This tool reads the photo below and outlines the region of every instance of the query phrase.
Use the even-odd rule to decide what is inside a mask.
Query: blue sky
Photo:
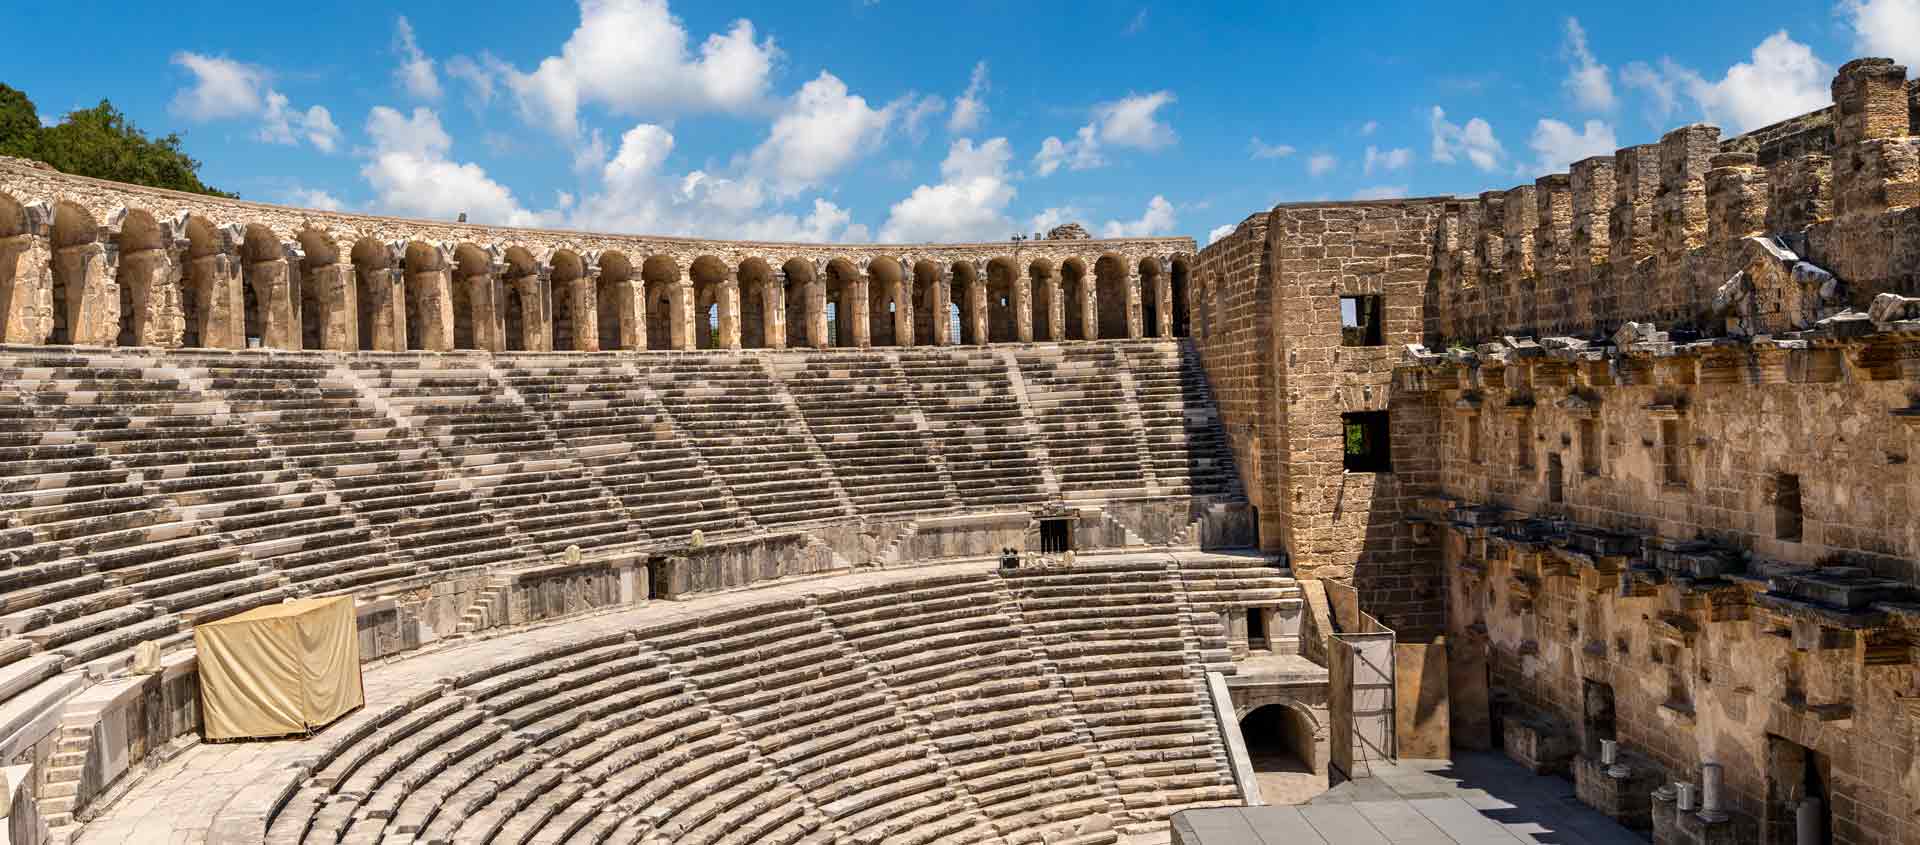
[[[1713,121],[1731,133],[1826,105],[1833,68],[1858,54],[1920,62],[1920,0],[1842,0],[1838,3],[1698,2],[1551,8],[1538,2],[1436,7],[1425,3],[1299,4],[911,2],[843,0],[785,3],[595,0],[582,3],[344,3],[296,14],[186,0],[159,14],[129,14],[108,4],[34,4],[14,10],[3,82],[27,91],[47,118],[109,97],[149,132],[182,131],[208,182],[250,199],[445,219],[465,210],[474,221],[717,237],[816,240],[995,240],[1076,219],[1099,235],[1187,234],[1204,244],[1221,228],[1280,201],[1477,192],[1510,186],[1690,121]]]

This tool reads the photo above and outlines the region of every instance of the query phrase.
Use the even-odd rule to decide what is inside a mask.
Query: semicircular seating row
[[[1164,830],[1167,816],[1181,808],[1239,803],[1202,680],[1201,654],[1224,646],[1224,630],[1189,613],[1181,571],[1156,562],[946,575],[726,606],[696,617],[591,637],[450,678],[415,700],[370,707],[323,734],[309,773],[269,822],[267,843],[730,843],[1113,843],[1120,833]]]
[[[697,528],[709,534],[972,508],[1027,508],[1048,497],[1040,482],[1048,453],[1066,497],[1159,494],[1238,497],[1232,463],[1195,356],[1185,343],[1147,341],[1001,350],[958,348],[877,352],[525,354],[517,356],[9,348],[0,351],[0,689],[17,690],[53,673],[157,639],[182,642],[191,625],[299,594],[344,593],[466,569],[536,561],[569,547],[681,542]],[[1014,378],[1026,378],[1031,411],[1015,396]]]

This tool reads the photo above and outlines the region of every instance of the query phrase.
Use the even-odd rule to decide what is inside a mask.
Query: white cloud
[[[1409,148],[1394,148],[1383,152],[1370,145],[1365,148],[1363,168],[1364,175],[1373,175],[1377,170],[1387,172],[1406,168],[1413,162],[1413,152]]]
[[[1472,118],[1463,126],[1446,121],[1444,109],[1435,105],[1431,112],[1432,160],[1442,163],[1454,163],[1463,155],[1480,170],[1491,171],[1499,165],[1505,154],[1504,148],[1496,138],[1489,123],[1478,117]]]
[[[769,136],[750,154],[751,167],[756,175],[769,179],[782,191],[790,194],[815,186],[879,143],[893,119],[898,103],[878,109],[870,107],[864,98],[850,93],[842,80],[823,70],[818,77],[802,86],[770,128]]]
[[[936,95],[919,96],[911,92],[901,99],[900,120],[903,131],[917,143],[925,138],[927,121],[947,108],[947,104],[944,99]]]
[[[404,14],[397,19],[395,49],[402,61],[395,72],[396,79],[410,96],[426,100],[437,100],[442,94],[434,63],[418,46],[413,28]]]
[[[1857,55],[1889,57],[1911,68],[1920,65],[1920,0],[1842,0],[1838,9],[1854,32],[1853,53]]]
[[[281,201],[288,205],[322,211],[340,211],[345,209],[345,203],[335,196],[325,190],[296,187],[280,194]]]
[[[1124,29],[1123,34],[1131,36],[1139,33],[1145,30],[1147,23],[1149,9],[1142,7],[1130,21],[1126,28]]]
[[[187,69],[195,78],[194,84],[177,92],[169,106],[171,112],[186,119],[198,122],[243,118],[258,118],[262,125],[254,133],[255,140],[292,145],[305,141],[322,152],[330,153],[337,148],[341,133],[325,107],[316,105],[303,110],[293,107],[287,97],[270,87],[270,73],[262,68],[221,57],[206,56],[189,52],[177,52],[171,62]]]
[[[892,206],[878,237],[884,242],[926,242],[999,241],[1012,231],[1015,225],[1004,213],[1017,191],[1008,182],[1007,167],[1012,158],[1011,146],[1004,137],[995,137],[976,146],[971,139],[955,140],[941,166],[942,183],[917,186],[909,196]]]
[[[1108,221],[1102,228],[1102,238],[1122,238],[1145,237],[1165,234],[1172,231],[1177,222],[1174,206],[1162,196],[1156,194],[1149,202],[1141,218],[1129,221]]]
[[[955,102],[948,124],[949,131],[957,133],[971,132],[978,129],[989,111],[983,99],[990,88],[988,76],[988,63],[982,59],[973,67],[968,85],[964,92]]]
[[[1035,232],[1044,234],[1054,228],[1079,219],[1085,215],[1084,210],[1071,206],[1048,208],[1033,217],[1030,222],[1030,226]]]
[[[1353,195],[1353,200],[1373,200],[1401,198],[1407,196],[1409,189],[1407,185],[1380,185],[1361,189]]]
[[[1376,132],[1379,127],[1379,121],[1369,120],[1360,127],[1359,134],[1364,137],[1370,136]]]
[[[465,56],[455,56],[447,61],[445,68],[447,75],[452,78],[461,80],[467,84],[471,91],[472,104],[476,110],[484,109],[491,103],[494,92],[495,75],[482,62],[490,60],[490,56],[483,55],[482,60],[478,61]]]
[[[1577,19],[1570,17],[1565,22],[1566,36],[1564,52],[1570,63],[1569,75],[1562,83],[1577,105],[1588,110],[1611,111],[1616,103],[1608,67],[1598,62],[1589,48],[1585,31]]]
[[[1095,108],[1095,122],[1098,126],[1100,141],[1115,146],[1154,150],[1173,144],[1177,139],[1172,128],[1158,119],[1157,114],[1159,109],[1175,101],[1174,95],[1169,91],[1163,90],[1143,95],[1133,95],[1111,103],[1102,104]]]
[[[452,221],[463,212],[474,222],[520,226],[540,225],[543,217],[522,207],[506,187],[491,179],[478,164],[452,162],[447,156],[453,143],[433,110],[417,106],[409,116],[386,106],[375,106],[370,112],[365,129],[375,145],[360,173],[376,193],[375,208],[388,213]]]
[[[1049,137],[1044,140],[1040,150],[1033,159],[1037,174],[1042,177],[1050,175],[1064,165],[1070,170],[1083,170],[1104,166],[1107,162],[1100,153],[1094,126],[1090,124],[1079,129],[1073,139],[1065,142],[1056,137]]]
[[[1284,144],[1273,145],[1264,143],[1258,136],[1251,138],[1250,147],[1251,157],[1255,159],[1265,159],[1284,158],[1292,155],[1297,151],[1293,146]]]
[[[1224,224],[1209,231],[1206,245],[1210,245],[1217,242],[1223,238],[1230,235],[1237,230],[1236,224]]]
[[[1332,154],[1320,153],[1309,157],[1306,162],[1306,167],[1310,176],[1317,178],[1333,171],[1338,165],[1338,158]]]
[[[1539,157],[1534,169],[1541,174],[1564,171],[1575,161],[1594,156],[1612,155],[1620,146],[1610,125],[1600,120],[1587,120],[1580,131],[1563,122],[1551,119],[1540,119],[1529,142],[1529,146]]]
[[[496,62],[491,67],[513,92],[524,119],[568,138],[578,133],[578,108],[584,103],[600,103],[623,115],[658,110],[742,111],[761,102],[779,52],[772,39],[759,39],[750,20],[737,19],[727,32],[711,34],[694,52],[687,29],[669,10],[666,0],[581,0],[581,21],[557,54],[544,59],[530,73]]]
[[[1736,134],[1825,107],[1831,103],[1830,82],[1835,69],[1817,57],[1807,45],[1794,41],[1784,29],[1768,37],[1751,51],[1750,61],[1733,64],[1718,81],[1709,81],[1699,72],[1664,58],[1657,69],[1640,62],[1623,69],[1622,80],[1633,87],[1645,89],[1656,117],[1667,117],[1677,106],[1680,93],[1695,103],[1706,120]]]

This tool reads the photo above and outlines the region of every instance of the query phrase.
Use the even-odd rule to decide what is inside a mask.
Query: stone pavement
[[[1176,842],[1198,845],[1511,845],[1515,843],[1552,843],[1556,845],[1645,845],[1647,840],[1576,801],[1571,783],[1559,778],[1533,775],[1499,754],[1458,751],[1455,760],[1404,760],[1397,764],[1373,764],[1374,778],[1342,783],[1304,805],[1199,809],[1175,815]]]

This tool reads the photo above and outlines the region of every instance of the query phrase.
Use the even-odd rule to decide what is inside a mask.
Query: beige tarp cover
[[[282,736],[306,731],[327,724],[364,703],[354,602],[350,597],[302,599],[258,608],[230,618],[196,626],[204,735],[210,739]]]

